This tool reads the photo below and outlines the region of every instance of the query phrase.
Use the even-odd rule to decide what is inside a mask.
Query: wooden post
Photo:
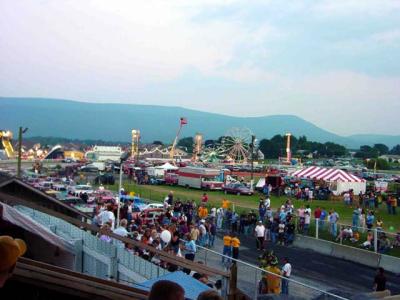
[[[231,270],[230,268],[231,275],[230,279],[229,288],[228,299],[230,300],[234,300],[236,296],[237,288],[237,264],[235,263],[231,265]]]

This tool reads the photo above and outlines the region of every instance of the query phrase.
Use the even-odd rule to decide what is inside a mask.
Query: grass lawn
[[[176,186],[156,185],[138,185],[125,181],[123,185],[125,191],[133,192],[137,195],[145,199],[149,199],[155,202],[161,202],[171,190],[174,194],[174,199],[179,199],[183,201],[194,199],[199,204],[204,191]],[[223,198],[228,199],[233,204],[235,209],[238,213],[247,212],[251,209],[257,210],[260,197],[259,193],[252,196],[241,196],[229,194],[227,195],[220,191],[207,191],[209,199],[209,206],[220,207]],[[315,200],[311,203],[305,203],[303,201],[292,198],[295,208],[299,208],[303,204],[309,204],[313,210],[318,206],[323,207],[327,210],[332,208],[336,210],[340,217],[340,223],[351,224],[352,214],[353,208],[346,207],[341,201],[329,201]],[[376,216],[380,216],[384,223],[384,230],[394,234],[400,230],[400,213],[394,216],[387,214],[386,206],[382,205],[376,212]],[[271,204],[273,209],[277,209],[286,201],[286,197],[271,196]],[[328,225],[325,225],[325,230],[319,232],[319,237],[329,241],[334,241],[334,239],[327,230]],[[366,240],[366,233],[361,235],[360,241],[354,244],[349,241],[344,241],[343,244],[358,247],[362,242]],[[400,248],[394,248],[389,251],[389,255],[400,257]],[[315,223],[311,222],[309,236],[315,236]],[[118,188],[118,184],[113,186],[107,186],[105,188],[116,191]],[[394,227],[393,231],[388,230],[390,226]]]
[[[133,191],[142,198],[149,199],[156,202],[162,202],[170,190],[173,191],[175,200],[178,198],[184,201],[193,199],[199,204],[204,191],[176,186],[156,185],[138,185],[125,181],[123,185],[126,191]],[[220,191],[208,191],[209,205],[219,207],[224,198],[228,199],[234,206],[236,211],[248,211],[251,209],[258,209],[260,194],[252,195],[254,196],[225,194]],[[313,210],[318,206],[323,207],[327,210],[333,208],[339,214],[341,223],[350,224],[352,219],[352,214],[353,208],[346,207],[341,201],[335,201],[315,200],[310,203],[292,198],[295,208],[299,208],[303,204],[309,204]],[[393,233],[400,231],[400,208],[397,215],[388,215],[384,204],[375,212],[376,217],[381,217],[384,223],[384,228],[387,232],[392,225],[394,228]],[[278,208],[286,201],[286,197],[271,196],[271,204],[274,209]],[[106,187],[112,190],[117,190],[117,185]]]

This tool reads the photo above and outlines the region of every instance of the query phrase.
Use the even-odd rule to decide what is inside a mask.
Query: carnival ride
[[[132,136],[131,153],[131,157],[134,158],[139,156],[139,148],[140,134],[140,130],[132,129]]]
[[[198,133],[195,135],[193,149],[193,153],[192,160],[196,162],[197,161],[198,161],[202,151],[203,145],[203,135],[199,133]]]
[[[236,127],[228,130],[224,136],[220,138],[220,142],[204,148],[202,156],[202,160],[207,161],[223,160],[228,162],[241,163],[247,163],[251,156],[251,149],[252,137],[253,135],[250,129],[246,128],[236,128]]]
[[[290,164],[291,162],[291,150],[290,146],[291,138],[291,133],[286,133],[287,140],[286,151],[286,162]]]
[[[9,159],[15,157],[15,153],[12,145],[11,142],[13,135],[11,131],[8,131],[0,130],[0,137],[2,145],[5,151],[6,155]]]
[[[183,126],[187,124],[187,119],[181,116],[179,124],[179,128],[176,135],[174,140],[169,154],[171,162],[175,165],[175,159],[174,161],[175,153],[175,152],[179,136]]]

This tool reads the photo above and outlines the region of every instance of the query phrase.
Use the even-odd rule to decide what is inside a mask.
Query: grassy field
[[[204,191],[192,189],[187,189],[183,187],[176,186],[154,185],[138,185],[125,181],[123,185],[125,191],[133,192],[137,195],[145,199],[149,199],[155,202],[161,202],[171,190],[174,194],[174,199],[179,199],[183,201],[194,199],[199,204]],[[227,198],[231,203],[235,210],[239,213],[257,209],[261,194],[257,194],[252,196],[226,195],[220,191],[211,191],[207,192],[209,199],[209,206],[221,207],[222,199]],[[353,208],[346,207],[342,201],[327,201],[315,200],[311,203],[298,200],[292,198],[295,208],[299,208],[303,204],[309,204],[313,210],[318,206],[323,207],[327,210],[332,208],[336,210],[340,217],[340,223],[351,224],[352,214]],[[396,216],[387,214],[386,205],[382,205],[376,212],[376,216],[381,217],[384,223],[384,230],[390,232],[393,239],[395,232],[400,231],[400,212]],[[286,201],[286,197],[271,196],[271,204],[274,209],[278,208]],[[319,231],[319,237],[326,240],[334,241],[333,237],[327,232],[327,225],[324,231]],[[347,240],[342,243],[352,246],[356,246],[366,239],[366,233],[361,235],[360,243],[353,244]],[[400,257],[400,248],[395,248],[390,250],[388,254],[395,256]],[[309,235],[315,237],[315,229],[314,222],[312,222]],[[111,190],[117,190],[117,185],[105,187]]]
[[[187,189],[183,187],[176,186],[156,185],[136,185],[132,183],[124,182],[123,186],[126,191],[132,191],[143,198],[158,202],[162,202],[165,197],[171,190],[174,194],[174,197],[184,201],[192,199],[199,203],[204,192],[200,190],[192,189]],[[207,192],[209,199],[209,205],[219,207],[221,206],[222,199],[226,198],[233,204],[236,211],[248,211],[251,209],[258,209],[258,204],[260,199],[260,195],[256,194],[252,196],[239,195],[234,195],[230,194],[226,195],[220,191],[212,191]],[[327,210],[333,208],[340,215],[340,221],[347,224],[351,223],[353,208],[346,207],[341,201],[333,201],[315,200],[310,203],[292,198],[295,208],[299,208],[303,204],[309,204],[312,209],[314,209],[318,206],[323,207]],[[388,215],[386,209],[386,205],[382,204],[375,212],[377,217],[381,217],[384,223],[385,230],[389,230],[390,227],[394,227],[393,233],[400,231],[400,209],[397,215]],[[272,208],[275,209],[281,206],[286,201],[286,197],[271,196],[271,202]],[[116,190],[118,185],[107,187],[110,189]]]

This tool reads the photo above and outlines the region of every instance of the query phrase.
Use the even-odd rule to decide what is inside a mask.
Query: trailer
[[[223,184],[222,178],[221,171],[217,169],[206,168],[196,167],[181,167],[178,172],[178,185],[183,186],[189,188],[194,188],[208,190],[222,190]]]

